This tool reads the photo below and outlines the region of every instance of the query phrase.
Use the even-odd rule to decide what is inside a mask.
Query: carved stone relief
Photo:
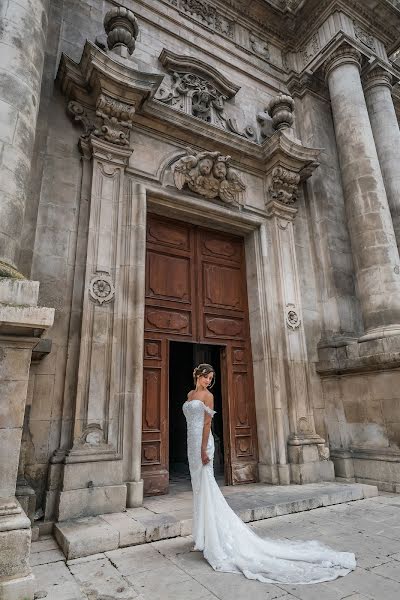
[[[233,40],[235,31],[234,26],[234,22],[226,17],[215,9],[213,5],[203,0],[167,0],[170,4],[188,16],[199,22],[203,25]]]
[[[262,40],[255,35],[251,32],[249,34],[249,45],[254,54],[266,60],[270,59],[270,52],[268,43]]]
[[[376,49],[375,40],[373,36],[368,33],[355,21],[353,21],[353,22],[355,37],[360,40],[362,44],[363,44],[369,48],[374,51],[376,51]]]
[[[294,304],[287,304],[286,309],[286,324],[289,329],[297,329],[301,324],[301,319],[299,315],[298,310]]]
[[[269,191],[271,197],[276,200],[286,205],[294,204],[297,199],[297,193],[300,180],[300,175],[297,173],[284,168],[280,166],[278,166],[273,169],[271,176],[271,181]]]
[[[187,155],[179,159],[172,167],[175,185],[180,190],[186,185],[191,190],[209,199],[219,198],[224,202],[228,204],[241,204],[242,197],[245,187],[236,171],[230,167],[230,156],[224,156],[217,152],[203,152],[195,154],[188,148]]]
[[[301,52],[300,54],[302,58],[303,66],[307,65],[310,60],[317,54],[321,47],[319,37],[317,33],[312,36],[310,41],[307,45]]]
[[[237,92],[231,93],[227,96],[214,82],[194,72],[170,70],[170,84],[163,83],[155,95],[155,99],[165,104],[167,104],[190,115],[209,123],[236,134],[252,140],[256,140],[256,132],[254,128],[250,126],[241,129],[237,124],[235,119],[231,117],[226,113],[227,105],[226,101]]]
[[[129,131],[132,127],[132,121],[135,110],[135,106],[126,104],[116,100],[104,94],[100,94],[96,103],[96,116],[86,111],[82,105],[78,102],[73,100],[68,103],[67,108],[67,112],[74,121],[82,125],[84,132],[82,137],[85,138],[92,134],[107,141],[118,145],[129,146]]]
[[[110,274],[106,272],[97,272],[90,281],[89,286],[89,292],[92,300],[97,303],[101,304],[109,302],[114,299],[115,293],[115,289]]]

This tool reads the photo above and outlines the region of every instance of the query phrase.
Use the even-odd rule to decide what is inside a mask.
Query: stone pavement
[[[106,514],[95,517],[88,517],[55,524],[54,530],[55,536],[67,559],[74,559],[120,548],[180,536],[185,536],[191,534],[192,496],[190,482],[183,481],[173,485],[169,495],[147,498],[144,503],[144,507],[129,509],[122,513]],[[225,486],[221,489],[232,509],[246,522],[256,521],[281,515],[295,513],[330,505],[359,500],[378,495],[377,487],[368,485],[332,482],[328,483],[282,486],[274,486],[263,484],[251,484],[244,486]]]
[[[88,557],[66,561],[53,538],[43,539],[33,544],[31,560],[36,580],[37,597],[52,600],[230,600],[250,598],[255,600],[400,600],[400,496],[386,494],[364,500],[321,508],[311,511],[277,517],[253,523],[249,526],[260,535],[268,538],[316,539],[338,550],[356,552],[358,568],[346,577],[328,583],[300,586],[267,584],[246,580],[243,576],[214,572],[199,552],[190,552],[192,536],[181,537],[109,551]]]

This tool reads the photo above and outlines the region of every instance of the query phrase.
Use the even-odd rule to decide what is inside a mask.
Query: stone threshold
[[[54,527],[54,535],[67,560],[71,560],[121,548],[191,534],[192,493],[188,491],[145,499],[144,507],[127,510],[121,513],[104,514],[94,517],[88,517],[57,523]],[[254,484],[243,486],[226,487],[220,488],[232,508],[246,523],[274,517],[306,511],[332,505],[365,499],[379,495],[376,486],[354,483],[333,483],[280,486],[274,486],[263,484]]]

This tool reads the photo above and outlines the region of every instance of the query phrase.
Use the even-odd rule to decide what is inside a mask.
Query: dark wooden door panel
[[[257,446],[253,379],[249,331],[244,249],[243,239],[234,236],[164,219],[154,215],[148,215],[147,232],[145,334],[143,419],[143,475],[146,494],[166,493],[168,485],[168,340],[177,339],[223,346],[221,369],[223,397],[223,415],[225,471],[227,483],[243,483],[257,480]]]

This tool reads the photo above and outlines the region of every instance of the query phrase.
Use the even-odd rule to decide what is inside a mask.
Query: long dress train
[[[309,584],[332,580],[345,575],[356,567],[355,554],[344,552],[337,552],[316,541],[273,540],[260,538],[237,516],[227,503],[216,482],[213,471],[214,441],[211,431],[206,449],[211,462],[204,466],[201,460],[201,445],[205,411],[213,416],[215,412],[208,408],[201,400],[193,399],[184,403],[183,411],[187,421],[188,456],[193,492],[193,535],[196,549],[201,551],[214,570],[223,572],[242,573],[248,578],[268,583],[301,584]]]

